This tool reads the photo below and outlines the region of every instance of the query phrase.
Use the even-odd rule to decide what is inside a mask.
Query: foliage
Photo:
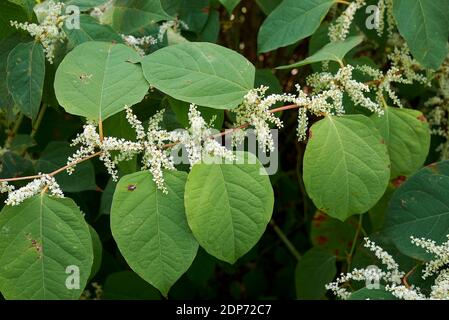
[[[0,213],[0,292],[4,299],[162,299],[222,298],[283,299],[449,299],[449,160],[449,54],[449,2],[445,0],[156,0],[102,0],[28,1],[4,0],[0,5],[0,190],[5,204]]]

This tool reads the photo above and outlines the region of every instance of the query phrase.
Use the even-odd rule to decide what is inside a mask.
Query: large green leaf
[[[255,68],[248,60],[236,52],[218,45],[207,43],[182,43],[161,49],[143,59],[142,64],[145,76],[150,84],[165,93],[179,100],[219,109],[231,109],[236,107],[242,102],[244,95],[254,86]]]
[[[18,206],[5,206],[0,215],[0,290],[6,299],[75,299],[79,298],[90,275],[93,258],[92,243],[88,225],[79,209],[70,198],[61,199],[42,194],[28,199]],[[79,288],[66,287],[66,281],[68,277],[75,274],[65,273],[68,267],[79,267]]]
[[[58,174],[55,178],[63,190],[67,192],[78,192],[88,190],[94,190],[97,188],[95,180],[95,175],[94,168],[91,162],[89,161],[78,164],[74,173],[70,175],[65,172]],[[62,167],[67,164],[67,158],[76,152],[76,148],[72,147],[66,142],[50,142],[43,152],[36,164],[36,171],[38,172],[49,173]]]
[[[114,4],[113,21],[113,28],[121,33],[130,34],[141,31],[150,26],[151,26],[160,21],[166,20],[170,20],[174,19],[166,13],[162,7],[160,0],[147,0],[143,1],[139,0],[116,0]]]
[[[279,67],[276,69],[287,69],[299,67],[309,64],[325,61],[335,61],[341,63],[345,55],[351,50],[363,41],[363,36],[355,36],[353,37],[349,37],[343,41],[332,42],[327,44],[322,48],[312,55],[305,59],[296,63],[284,66]]]
[[[416,59],[426,67],[436,69],[440,66],[447,54],[448,50],[447,43],[449,35],[449,2],[446,0],[394,0],[393,13],[400,33],[406,40],[411,52]]]
[[[352,215],[364,213],[376,204],[386,190],[390,174],[390,164],[386,147],[381,136],[370,119],[361,115],[348,115],[340,117],[328,116],[314,124],[311,129],[310,138],[305,151],[303,173],[305,186],[308,194],[318,208],[333,217],[343,221]]]
[[[75,47],[80,44],[89,41],[121,42],[123,42],[122,39],[115,30],[114,30],[108,25],[101,24],[94,18],[88,15],[82,14],[80,17],[80,27],[78,30],[77,28],[69,29],[64,24],[64,31],[71,45]]]
[[[393,194],[384,224],[385,228],[384,231],[400,251],[406,255],[419,259],[427,259],[431,257],[430,255],[425,253],[423,249],[419,248],[411,243],[411,236],[418,238],[422,237],[433,240],[439,243],[446,241],[449,233],[449,161],[444,161],[427,167],[422,169],[410,178]]]
[[[78,46],[65,57],[57,70],[55,78],[55,91],[58,101],[64,108],[69,113],[86,117],[93,120],[103,120],[123,110],[125,105],[130,106],[141,101],[147,92],[149,87],[143,76],[140,66],[134,63],[140,59],[138,53],[123,44],[89,41]]]
[[[258,52],[266,52],[295,43],[313,34],[319,26],[322,21],[335,1],[331,0],[284,0],[267,18],[262,25],[259,31],[258,38]]]
[[[334,278],[337,272],[336,265],[336,259],[334,255],[313,247],[303,255],[297,265],[295,272],[295,277],[297,297],[300,299],[320,299],[325,295],[326,291],[325,285],[331,282]]]
[[[231,164],[211,164],[203,163],[194,165],[188,177],[185,196],[185,203],[188,222],[195,237],[203,248],[210,254],[226,262],[233,263],[252,248],[260,238],[265,230],[272,214],[274,198],[270,181],[259,161],[252,154],[239,152],[237,163]]]
[[[114,195],[111,212],[111,229],[120,251],[130,266],[138,275],[158,289],[166,297],[170,288],[189,267],[194,260],[198,247],[198,243],[194,238],[188,226],[185,214],[183,197],[186,178],[186,173],[178,171],[164,171],[165,183],[168,189],[168,195],[157,189],[150,172],[144,171],[125,176],[118,183]]]
[[[8,54],[7,71],[7,81],[8,89],[12,96],[15,102],[23,113],[29,117],[35,119],[39,111],[42,96],[45,74],[45,57],[42,45],[34,41],[27,43],[20,43]]]
[[[430,131],[429,126],[424,116],[420,111],[402,108],[403,109],[387,107],[383,116],[373,115],[371,118],[382,135],[387,145],[391,163],[391,179],[401,175],[408,176],[417,171],[423,164],[429,151],[430,145]]]

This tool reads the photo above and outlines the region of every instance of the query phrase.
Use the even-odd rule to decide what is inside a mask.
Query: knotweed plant
[[[437,300],[449,298],[449,226],[446,218],[449,205],[449,161],[435,161],[449,157],[449,34],[449,1],[339,0],[282,0],[275,8],[262,1],[37,1],[4,0],[0,5],[0,191],[0,299],[88,299],[129,298],[208,298],[373,299]],[[367,265],[367,257],[374,259],[379,266]]]

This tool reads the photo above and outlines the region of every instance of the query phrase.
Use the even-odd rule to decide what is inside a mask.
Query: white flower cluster
[[[328,34],[331,41],[332,42],[345,40],[348,34],[353,20],[356,12],[366,4],[365,0],[356,0],[351,2],[342,14],[338,17],[334,23],[330,25]]]
[[[164,22],[159,28],[158,36],[158,40],[161,42],[163,41],[165,34],[169,31],[171,31],[177,34],[180,34],[181,30],[189,30],[189,28],[187,24],[183,21],[178,19],[174,20],[172,20]]]
[[[66,39],[66,35],[62,29],[66,16],[62,15],[63,3],[57,2],[49,1],[44,13],[45,17],[39,24],[24,22],[23,24],[16,21],[10,21],[11,25],[18,29],[21,29],[26,31],[38,41],[42,43],[47,59],[51,63],[53,63],[55,47],[58,42],[62,42]]]
[[[214,120],[213,118],[209,125],[204,120],[194,104],[191,104],[189,110],[188,116],[190,126],[187,131],[176,131],[172,132],[171,137],[172,141],[177,141],[185,146],[191,168],[195,164],[201,162],[203,158],[212,157],[218,157],[230,161],[234,161],[235,159],[234,153],[230,150],[223,146],[213,137],[211,127]]]
[[[378,114],[383,114],[383,110],[379,103],[373,101],[364,95],[370,92],[370,89],[368,85],[357,81],[353,79],[354,66],[348,65],[340,68],[338,72],[334,75],[328,72],[316,73],[308,77],[307,82],[310,85],[314,87],[314,93],[316,93],[324,90],[326,101],[329,97],[333,102],[333,107],[336,113],[339,114],[344,113],[343,104],[343,92],[346,92],[355,105],[363,107]]]
[[[131,158],[142,150],[141,145],[138,143],[114,137],[106,137],[102,139],[96,129],[96,126],[92,123],[87,123],[84,127],[83,133],[78,135],[72,142],[71,146],[81,145],[81,147],[77,150],[75,154],[68,158],[68,164],[70,167],[66,170],[69,174],[73,173],[77,162],[86,157],[92,156],[98,148],[101,152],[99,160],[103,161],[106,168],[114,181],[118,181],[118,172],[116,166],[117,163]],[[112,151],[118,151],[119,155],[112,160]]]
[[[33,180],[26,185],[16,190],[11,189],[5,202],[8,205],[17,205],[21,203],[28,198],[38,194],[43,190],[48,189],[52,195],[56,197],[63,198],[64,196],[62,191],[56,181],[53,177],[47,174],[44,175],[40,174],[38,175],[42,175],[41,178]]]
[[[407,46],[404,45],[400,48],[395,48],[393,52],[388,57],[391,62],[391,67],[387,70],[385,74],[378,70],[366,65],[357,66],[357,69],[363,73],[373,78],[372,84],[377,90],[377,103],[382,106],[385,93],[388,95],[395,105],[402,107],[402,104],[392,86],[393,83],[410,84],[416,82],[431,86],[430,82],[424,75],[420,73],[424,70],[417,61],[412,58]]]
[[[295,104],[296,102],[296,97],[292,95],[286,94],[281,95],[273,94],[266,97],[264,96],[269,87],[262,86],[261,87],[251,90],[246,94],[242,103],[238,108],[234,110],[236,117],[236,126],[239,127],[249,124],[253,126],[259,143],[265,152],[268,150],[273,151],[274,149],[274,144],[272,135],[270,129],[270,125],[274,125],[278,128],[284,127],[280,119],[270,112],[271,107],[278,102],[289,102]],[[244,135],[242,130],[235,130],[233,133],[233,140],[235,144],[241,143],[243,141]]]
[[[387,19],[388,28],[387,31],[390,38],[393,34],[394,29],[396,24],[395,21],[393,13],[393,0],[379,0],[378,5],[377,3],[378,12],[377,23],[375,26],[375,28],[379,37],[383,35],[385,24],[385,13],[387,17]]]
[[[423,279],[436,274],[444,267],[449,265],[449,240],[441,244],[442,245],[437,245],[435,241],[423,238],[419,238],[411,237],[411,241],[413,244],[426,250],[426,252],[430,253],[434,255],[434,259],[426,263],[423,272]],[[449,234],[447,238],[449,239]]]
[[[84,127],[83,133],[78,135],[72,142],[72,146],[80,145],[80,147],[68,160],[69,167],[67,171],[71,174],[80,160],[93,155],[100,150],[100,160],[104,162],[108,172],[116,182],[118,178],[118,172],[116,166],[119,162],[128,160],[138,154],[142,154],[142,167],[149,170],[152,174],[157,187],[165,193],[169,192],[164,184],[163,170],[175,170],[174,162],[169,148],[179,144],[184,145],[188,154],[188,159],[191,166],[201,161],[206,156],[218,157],[233,161],[235,157],[232,151],[227,149],[212,137],[212,129],[205,122],[195,105],[191,105],[188,113],[190,126],[187,130],[169,131],[161,128],[160,124],[163,119],[163,110],[156,113],[149,121],[147,131],[141,122],[132,112],[131,108],[125,107],[127,120],[136,133],[136,142],[114,137],[105,137],[101,139],[94,123],[87,123]],[[116,153],[114,158],[112,152]]]
[[[151,36],[137,37],[135,37],[131,35],[124,35],[122,34],[121,36],[123,40],[124,40],[126,44],[138,52],[140,56],[145,56],[145,51],[149,46],[157,44],[158,40]]]
[[[389,292],[398,299],[409,300],[424,300],[428,299],[449,300],[449,240],[438,246],[434,241],[423,238],[419,239],[411,237],[412,243],[423,248],[428,252],[434,254],[435,258],[427,263],[423,272],[422,278],[425,279],[430,276],[436,275],[436,279],[430,289],[431,289],[429,296],[424,295],[418,287],[408,285],[405,281],[401,285],[401,279],[405,277],[405,273],[399,270],[399,266],[392,256],[386,252],[367,238],[365,238],[365,247],[369,248],[385,267],[386,271],[376,268],[355,269],[348,273],[342,275],[333,282],[326,285],[326,289],[330,290],[338,297],[342,299],[348,299],[351,293],[345,288],[342,285],[350,281],[364,281],[371,282],[375,279],[377,282],[384,281],[385,285],[385,290]]]

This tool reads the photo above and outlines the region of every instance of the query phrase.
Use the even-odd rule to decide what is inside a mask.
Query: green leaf
[[[210,254],[221,260],[232,263],[249,251],[257,242],[264,232],[272,214],[274,201],[272,187],[263,167],[253,154],[237,152],[238,160],[233,164],[209,164],[203,163],[194,165],[188,177],[185,196],[185,203],[188,223],[195,237],[203,248]]]
[[[336,260],[335,256],[331,254],[316,248],[312,248],[303,255],[297,265],[295,272],[295,278],[297,297],[300,299],[320,299],[325,295],[326,291],[325,285],[332,282],[337,272],[336,265]]]
[[[88,190],[96,190],[95,174],[93,165],[90,161],[86,161],[77,165],[74,173],[70,175],[66,172],[62,172],[54,177],[62,189],[67,192],[78,192]],[[46,148],[45,148],[36,164],[36,172],[49,173],[66,165],[68,157],[72,155],[76,152],[76,148],[72,147],[66,142],[50,142]]]
[[[15,206],[5,206],[0,215],[0,290],[6,299],[77,299],[81,295],[91,271],[93,257],[92,244],[88,226],[80,210],[72,200],[67,198],[61,199],[42,194],[25,200],[22,204]],[[69,276],[76,277],[75,273],[65,272],[69,266],[79,267],[79,288],[66,287],[66,281],[71,284]]]
[[[283,1],[281,0],[256,0],[256,2],[260,9],[267,15],[268,15]]]
[[[181,0],[181,2],[178,13],[181,20],[186,23],[190,31],[196,32],[200,32],[204,27],[208,19],[210,9],[209,4],[209,0],[197,0],[193,1],[189,0]]]
[[[235,8],[240,2],[240,0],[219,0],[222,4],[227,10],[229,14],[231,14]]]
[[[123,110],[125,105],[131,106],[141,101],[147,92],[149,87],[142,74],[140,66],[132,62],[139,61],[140,57],[134,50],[122,44],[117,44],[91,41],[83,43],[67,54],[57,70],[55,78],[55,93],[59,103],[69,113],[86,117],[95,121],[103,120]]]
[[[449,35],[449,2],[446,0],[395,0],[393,6],[393,13],[400,33],[406,40],[411,52],[416,59],[427,68],[438,69],[446,56],[448,51],[447,43]]]
[[[390,165],[386,146],[383,142],[381,136],[370,119],[361,115],[347,115],[342,117],[328,116],[314,124],[311,128],[310,138],[305,151],[303,172],[305,186],[308,194],[313,201],[317,208],[338,219],[344,221],[351,215],[364,213],[372,207],[382,196],[387,187],[390,174]]]
[[[116,183],[111,179],[110,178],[101,196],[100,206],[99,213],[101,215],[108,215],[110,214],[113,197],[114,191],[115,193]]]
[[[424,252],[424,249],[419,248],[411,243],[411,237],[431,239],[439,243],[446,241],[446,237],[449,232],[449,161],[443,161],[429,166],[422,169],[410,178],[393,194],[385,221],[385,233],[402,253],[417,259],[426,260],[432,256]]]
[[[133,272],[129,271],[123,271],[110,274],[107,278],[103,288],[104,294],[104,298],[108,300],[159,300],[161,297],[157,290]]]
[[[108,1],[102,0],[63,0],[61,1],[67,5],[67,6],[70,5],[78,6],[80,10],[84,10],[82,11],[89,9],[99,6],[103,4]]]
[[[34,120],[38,114],[42,97],[45,74],[45,57],[42,45],[34,41],[27,43],[20,43],[9,53],[7,65],[7,81],[8,89],[19,108],[24,114]]]
[[[143,59],[142,64],[144,74],[149,83],[161,91],[179,100],[218,109],[232,109],[238,106],[243,100],[244,95],[254,86],[255,68],[248,60],[236,52],[218,45],[207,43],[182,43],[161,49]]]
[[[34,0],[10,0],[8,1],[16,4],[20,6],[26,13],[28,20],[32,20],[34,15],[34,11],[33,9],[36,4],[36,1]],[[19,9],[17,13],[21,11]]]
[[[94,18],[88,15],[80,15],[80,29],[72,28],[74,29],[68,29],[64,24],[64,31],[71,45],[75,47],[80,44],[89,41],[95,41],[116,42],[120,43],[123,42],[121,37],[108,25],[101,24]]]
[[[388,148],[391,164],[391,178],[395,178],[402,175],[409,176],[418,170],[423,164],[429,151],[430,145],[430,129],[425,117],[420,111],[409,109],[387,107],[383,116],[373,115],[371,118],[383,137]]]
[[[15,27],[11,26],[10,21],[14,21],[23,22],[27,21],[28,18],[26,13],[20,5],[16,4],[6,1],[2,1],[0,13],[0,39],[1,39],[11,34],[17,30]]]
[[[212,10],[209,14],[209,16],[205,26],[204,27],[198,35],[198,41],[203,42],[209,42],[214,43],[218,41],[218,39],[220,32],[220,14],[218,10]]]
[[[326,251],[340,259],[345,259],[352,246],[357,227],[357,219],[351,218],[344,222],[330,217],[322,212],[318,211],[314,216],[311,225],[310,235],[313,246],[323,251]]]
[[[335,61],[343,64],[343,59],[347,53],[363,41],[363,36],[355,36],[353,37],[348,37],[347,40],[328,43],[314,54],[303,60],[296,63],[284,66],[279,67],[276,69],[287,69],[299,67],[310,64],[325,61]]]
[[[96,275],[99,270],[101,266],[102,260],[102,243],[98,234],[95,229],[91,226],[89,224],[89,230],[91,237],[92,244],[93,250],[93,262],[90,275],[89,280],[91,279]]]
[[[149,171],[143,171],[125,176],[118,183],[114,195],[111,212],[111,229],[120,251],[130,266],[138,275],[158,289],[166,297],[170,288],[189,267],[194,259],[198,248],[198,244],[189,229],[185,215],[183,198],[185,183],[187,176],[185,172],[171,171],[164,171],[165,183],[168,189],[168,195],[158,190]]]
[[[334,0],[284,0],[265,20],[260,28],[258,36],[258,50],[260,53],[274,50],[278,48],[293,44],[313,34],[317,29],[333,4]]]
[[[174,19],[166,13],[162,7],[160,0],[148,0],[144,1],[138,0],[116,0],[114,4],[113,20],[112,25],[114,29],[123,34],[131,34],[139,31],[143,31],[144,29],[152,26],[160,21],[166,20],[170,20]]]
[[[383,286],[380,286],[379,289],[371,288],[373,289],[366,288],[366,287],[358,290],[354,292],[350,295],[349,300],[397,300],[397,299],[394,295],[389,292],[385,290]]]

